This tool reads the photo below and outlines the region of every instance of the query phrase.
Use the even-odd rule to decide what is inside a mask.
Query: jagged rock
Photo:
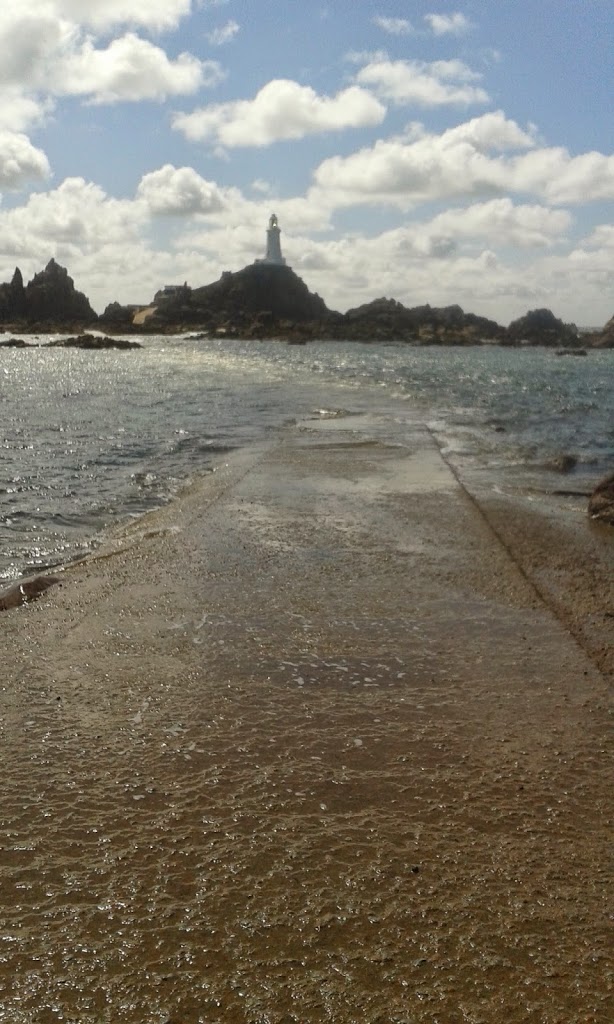
[[[75,337],[71,337],[64,339],[59,339],[51,342],[45,347],[77,348],[94,350],[115,349],[127,349],[142,348],[142,345],[138,342],[129,341],[125,339],[112,337],[88,334],[84,334]]]
[[[24,316],[26,305],[26,298],[22,275],[20,269],[16,267],[11,283],[0,284],[0,319],[5,320],[20,319]]]
[[[590,498],[588,508],[588,513],[591,518],[614,526],[614,472],[604,478],[599,482]]]
[[[67,270],[51,259],[44,270],[34,276],[25,289],[26,316],[30,322],[43,321],[50,323],[94,323],[97,317],[85,295],[75,289],[73,279],[69,277]]]
[[[577,327],[572,324],[566,324],[561,320],[556,318],[549,309],[538,309],[529,312],[524,316],[512,322],[506,330],[508,343],[517,344],[523,343],[533,345],[573,347],[580,344]]]

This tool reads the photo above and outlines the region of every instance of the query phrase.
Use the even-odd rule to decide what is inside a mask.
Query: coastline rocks
[[[60,583],[60,577],[41,575],[25,579],[19,580],[6,589],[0,592],[0,611],[5,611],[28,603],[36,599],[49,588],[54,585]]]
[[[378,340],[401,341],[422,345],[465,345],[478,344],[483,341],[500,340],[504,331],[498,324],[486,318],[466,313],[457,305],[446,307],[432,307],[428,304],[409,309],[395,299],[380,298],[349,311],[337,324],[338,332],[335,336],[350,340]]]
[[[614,472],[604,478],[599,482],[589,500],[588,511],[590,518],[612,525],[614,525]]]
[[[584,342],[589,344],[594,348],[598,349],[605,348],[614,348],[614,316],[605,325],[602,330],[584,337]]]
[[[580,345],[577,328],[572,324],[566,324],[561,320],[556,318],[549,309],[536,309],[509,324],[506,334],[506,340],[508,344],[523,344],[572,348]]]

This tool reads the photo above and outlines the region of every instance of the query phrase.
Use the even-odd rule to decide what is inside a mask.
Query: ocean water
[[[106,527],[164,503],[195,476],[215,470],[231,450],[260,439],[301,418],[340,413],[376,413],[386,427],[388,440],[402,445],[408,421],[425,421],[443,452],[459,473],[481,473],[486,486],[511,491],[587,490],[614,465],[614,351],[592,352],[586,358],[558,357],[550,350],[497,348],[414,348],[401,345],[311,343],[301,346],[278,343],[187,338],[145,337],[142,350],[89,352],[69,349],[0,348],[0,581],[68,561],[95,548]]]

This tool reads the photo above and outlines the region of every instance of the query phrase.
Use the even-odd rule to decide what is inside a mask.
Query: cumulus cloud
[[[407,19],[403,18],[376,16],[373,19],[374,24],[380,28],[385,32],[389,34],[398,36],[410,34],[413,30],[411,23]]]
[[[55,190],[32,194],[26,204],[20,207],[0,213],[0,230],[3,235],[15,233],[30,237],[32,249],[46,247],[53,250],[59,243],[69,243],[81,249],[86,245],[101,246],[110,242],[118,243],[134,234],[143,222],[143,214],[136,204],[111,198],[99,187],[79,177],[66,178]]]
[[[332,193],[339,204],[387,202],[404,208],[420,201],[441,200],[456,197],[490,197],[507,192],[534,194],[553,204],[578,203],[614,197],[614,157],[592,152],[574,158],[563,148],[537,148],[533,130],[525,131],[499,111],[477,118],[436,135],[426,134],[409,139],[397,138],[382,140],[345,158],[335,157],[323,162],[315,171],[316,187]],[[521,149],[529,152],[513,152]]]
[[[171,29],[177,26],[181,19],[191,12],[191,0],[117,0],[49,0],[48,5],[55,9],[58,13],[75,23],[99,29],[107,29],[113,26],[125,24],[157,30]],[[19,4],[40,7],[40,0],[21,0]]]
[[[563,210],[555,210],[539,205],[515,205],[509,197],[503,197],[472,205],[468,207],[448,210],[437,215],[419,233],[420,237],[427,240],[429,246],[453,240],[482,240],[499,248],[511,246],[522,248],[530,248],[551,246],[568,232],[572,222],[570,214]]]
[[[448,15],[432,13],[424,16],[424,20],[429,24],[434,34],[439,36],[447,34],[460,35],[468,31],[470,27],[470,21],[461,13],[457,12]]]
[[[315,181],[320,188],[334,191],[340,204],[387,201],[403,206],[422,200],[432,200],[461,196],[478,196],[501,191],[506,185],[505,169],[486,151],[516,136],[523,138],[522,130],[513,122],[508,123],[503,115],[490,115],[472,121],[438,135],[426,134],[414,141],[400,139],[378,140],[374,146],[359,151],[345,158],[335,157],[323,162],[316,170]]]
[[[239,24],[233,20],[229,21],[208,33],[207,38],[210,44],[216,46],[220,46],[232,40],[240,30]]]
[[[167,16],[173,24],[180,13],[180,6],[167,0],[145,5],[127,0],[117,0],[116,4],[104,2],[73,5],[66,0],[22,0],[19,5],[3,6],[0,10],[0,48],[3,58],[0,68],[0,87],[18,90],[33,103],[33,97],[61,95],[91,96],[97,103],[147,99],[162,100],[169,96],[194,92],[203,85],[214,85],[224,76],[220,65],[213,61],[202,61],[187,53],[180,54],[176,59],[170,59],[163,49],[131,32],[113,39],[103,48],[96,48],[95,36],[83,32],[82,25],[88,18],[77,19],[78,12],[85,10],[97,25],[99,20],[128,20],[128,15],[143,10],[142,23],[153,24]]]
[[[381,123],[385,115],[385,107],[367,91],[356,86],[349,87],[332,97],[319,95],[310,87],[300,85],[292,80],[272,80],[260,90],[253,100],[243,100],[208,106],[187,114],[176,114],[172,126],[193,141],[210,140],[228,148],[241,147],[262,147],[283,139],[299,139],[312,134]]]
[[[0,129],[5,129],[15,132],[20,132],[44,120],[45,116],[50,113],[53,108],[53,102],[49,99],[39,99],[25,95],[16,87],[0,87]]]
[[[0,129],[0,190],[17,190],[29,181],[36,180],[42,180],[49,176],[50,170],[47,158],[41,150],[33,146],[29,139],[23,134]]]
[[[161,168],[144,176],[138,186],[137,197],[144,201],[153,214],[189,216],[196,214],[208,214],[221,211],[226,205],[221,191],[215,183],[203,179],[193,168],[187,167],[176,168],[172,165],[168,164]]]
[[[96,49],[89,40],[84,43],[80,51],[70,56],[57,69],[53,83],[55,92],[71,95],[86,95],[95,103],[114,103],[119,101],[162,100],[168,96],[194,92],[203,84],[204,68],[200,61],[188,54],[180,54],[176,60],[170,60],[163,50],[129,32],[123,37],[113,40],[106,49]],[[215,76],[222,71],[216,66],[207,70]]]
[[[450,105],[467,105],[487,102],[489,98],[485,90],[474,84],[481,77],[460,60],[439,61],[430,63],[415,60],[409,61],[397,61],[384,60],[369,63],[356,74],[358,84],[372,88],[383,98],[400,105],[414,104],[427,107]]]

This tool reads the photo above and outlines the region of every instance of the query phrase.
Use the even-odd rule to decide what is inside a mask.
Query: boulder
[[[604,478],[598,483],[589,500],[588,511],[590,518],[612,525],[614,525],[614,472]]]

